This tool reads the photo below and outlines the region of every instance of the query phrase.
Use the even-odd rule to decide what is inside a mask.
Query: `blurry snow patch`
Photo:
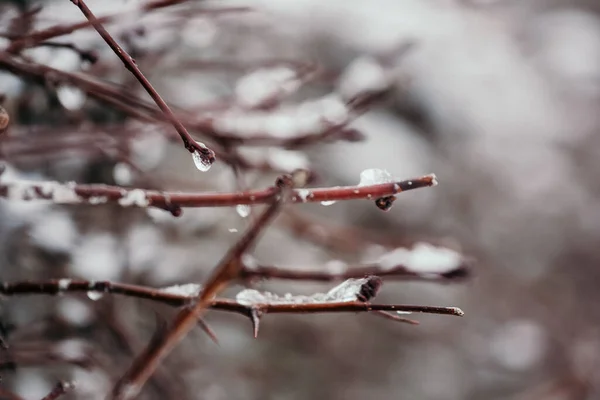
[[[59,355],[69,360],[76,360],[84,358],[86,355],[87,345],[83,340],[79,339],[67,339],[69,340],[64,340],[58,343],[54,346],[54,351]]]
[[[198,284],[188,283],[189,284],[175,285],[159,289],[162,291],[162,292],[175,295],[187,297],[193,297],[198,296],[202,288],[202,286]]]
[[[19,95],[21,91],[23,86],[23,82],[19,78],[14,75],[4,71],[0,71],[0,87],[2,88],[2,92],[9,98],[15,98]]]
[[[29,234],[33,243],[37,246],[43,249],[56,252],[69,253],[75,245],[78,234],[77,228],[71,217],[67,212],[59,210],[53,210],[41,214],[39,219],[35,220],[30,229]]]
[[[125,163],[120,162],[114,165],[113,172],[113,177],[115,181],[118,185],[125,186],[131,185],[133,181],[133,173],[130,166]]]
[[[123,266],[123,261],[119,248],[120,244],[116,237],[109,233],[92,233],[83,237],[80,244],[76,247],[73,253],[72,262],[70,267],[73,274],[88,280],[115,280],[120,276]]]
[[[181,36],[185,45],[195,48],[203,48],[207,47],[213,43],[217,34],[217,27],[213,21],[208,18],[191,18],[186,21],[184,28],[181,31]]]
[[[273,147],[268,149],[268,160],[273,168],[286,172],[292,172],[297,169],[308,169],[310,165],[308,158],[304,152],[292,150],[286,150]]]
[[[54,384],[46,379],[42,374],[43,373],[30,369],[20,368],[17,373],[13,388],[14,392],[18,394],[23,400],[37,400],[41,399],[49,393]]]
[[[72,379],[76,382],[76,392],[79,397],[88,400],[105,400],[105,394],[111,389],[111,379],[103,372],[99,369],[92,369],[74,368],[72,373],[73,373]]]
[[[385,90],[389,85],[389,80],[383,68],[374,58],[365,56],[357,59],[350,64],[344,71],[338,83],[338,91],[345,100],[349,100],[361,95]]]
[[[331,274],[342,274],[347,271],[348,267],[347,263],[343,261],[339,260],[330,260],[332,261],[328,261],[325,265],[325,270]]]
[[[142,131],[132,139],[130,143],[132,154],[132,159],[137,167],[143,170],[150,170],[156,167],[161,161],[165,153],[165,150],[168,144],[167,140],[160,130],[158,126],[147,124],[136,123],[132,126]]]
[[[266,68],[257,70],[239,79],[236,85],[235,90],[238,103],[245,107],[252,108],[260,107],[289,94],[293,93],[299,88],[301,83],[296,72],[292,69],[285,67],[275,67],[273,68]]]
[[[394,182],[394,177],[386,170],[373,168],[371,169],[367,169],[361,172],[360,176],[360,180],[358,186],[367,186],[387,183]]]
[[[495,360],[504,367],[513,370],[522,371],[534,367],[542,358],[546,349],[546,335],[542,327],[534,321],[528,320],[514,320],[505,324],[495,332],[491,339],[490,347],[490,351]]]
[[[92,322],[94,315],[93,311],[90,309],[89,305],[74,297],[64,297],[59,300],[58,307],[58,315],[72,325],[79,327],[87,325]]]
[[[434,246],[427,243],[417,243],[411,249],[399,248],[387,253],[380,257],[378,264],[384,269],[392,269],[398,266],[402,266],[412,272],[425,275],[432,274],[441,274],[449,272],[457,268],[461,265],[463,258],[461,254],[453,250],[447,248]]]
[[[236,296],[236,301],[242,304],[250,306],[254,304],[300,304],[315,303],[338,302],[351,302],[357,300],[363,286],[369,282],[369,278],[362,278],[360,279],[349,279],[337,286],[333,288],[327,293],[317,293],[308,296],[302,295],[293,295],[289,293],[282,296],[268,292],[262,292],[252,289],[246,289],[240,292]]]
[[[148,268],[155,265],[158,257],[162,251],[164,246],[164,239],[162,231],[151,225],[136,225],[129,230],[126,240],[128,259],[128,264],[131,271],[135,273],[141,273]]]
[[[62,85],[57,90],[57,96],[61,104],[67,109],[72,111],[76,111],[82,108],[87,96],[82,90],[74,86]]]
[[[573,87],[577,90],[595,96],[600,95],[600,20],[591,13],[572,9],[551,12],[543,14],[536,19],[530,29],[536,52],[535,56],[542,68],[549,70],[565,80],[565,88]]]

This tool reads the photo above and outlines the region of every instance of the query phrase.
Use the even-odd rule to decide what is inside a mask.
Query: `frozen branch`
[[[229,207],[239,205],[247,205],[268,204],[279,195],[276,187],[242,192],[220,193],[193,193],[171,192],[137,189],[125,189],[120,187],[104,185],[82,185],[74,183],[62,183],[50,181],[43,182],[27,181],[4,181],[0,175],[0,197],[4,197],[10,200],[25,201],[45,200],[60,204],[87,204],[94,205],[110,203],[117,203],[122,206],[145,207],[155,207],[170,211],[177,210],[182,207]],[[289,203],[330,202],[363,199],[374,200],[387,196],[392,196],[405,191],[426,187],[435,186],[437,182],[435,175],[431,174],[408,180],[365,186],[356,186],[306,189],[291,189]]]

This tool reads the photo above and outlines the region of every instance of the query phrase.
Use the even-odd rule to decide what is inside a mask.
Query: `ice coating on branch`
[[[355,279],[351,278],[338,285],[326,293],[317,293],[308,296],[304,295],[298,295],[286,294],[282,296],[268,292],[262,292],[252,289],[247,289],[243,290],[236,295],[236,300],[238,303],[250,306],[256,304],[299,304],[316,303],[339,302],[351,302],[359,300],[364,286],[369,283],[370,277]]]
[[[342,96],[346,100],[354,98],[362,94],[383,91],[389,86],[389,81],[386,72],[378,62],[374,58],[365,56],[356,59],[345,69],[338,83],[338,91]]]
[[[401,266],[412,272],[420,274],[441,274],[449,272],[460,267],[463,262],[463,256],[459,253],[451,249],[443,247],[439,247],[426,243],[416,243],[412,249],[402,248],[396,249],[381,256],[378,262],[382,269],[392,269],[396,267]]]
[[[243,106],[249,108],[256,108],[264,105],[283,96],[288,95],[294,92],[300,87],[301,83],[295,71],[286,67],[276,67],[272,68],[266,68],[257,70],[239,79],[235,88],[235,92],[238,103]]]
[[[358,186],[367,186],[388,183],[396,181],[394,178],[387,170],[383,169],[371,168],[373,169],[367,169],[361,172],[360,176],[360,180]]]
[[[337,202],[334,200],[329,200],[325,201],[321,201],[321,205],[325,206],[329,206],[334,204]]]
[[[193,161],[197,169],[202,172],[206,172],[209,171],[212,165],[208,159],[204,156],[197,150],[195,150],[192,154]],[[201,145],[205,147],[203,144]]]
[[[251,210],[249,205],[241,204],[236,206],[236,211],[240,217],[245,218],[249,215]]]

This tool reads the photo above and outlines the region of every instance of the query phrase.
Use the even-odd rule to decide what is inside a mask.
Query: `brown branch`
[[[62,280],[7,282],[0,284],[0,294],[7,296],[48,295],[54,296],[63,294],[76,293],[99,292],[149,300],[177,307],[188,305],[196,299],[195,295],[178,294],[171,290],[136,285],[105,281],[94,281],[63,279]],[[416,305],[384,304],[373,304],[359,301],[351,302],[344,302],[272,304],[267,303],[261,304],[246,305],[230,299],[216,298],[209,302],[210,310],[237,313],[251,318],[252,310],[258,310],[264,314],[290,313],[294,314],[311,313],[352,312],[394,311],[462,316],[463,312],[455,307],[436,307]]]
[[[70,382],[64,382],[62,381],[57,383],[50,393],[49,393],[41,400],[55,400],[61,397],[69,391],[75,388],[74,384]]]
[[[0,178],[0,197],[5,197],[11,200],[51,200],[58,204],[104,204],[108,202],[116,202],[124,206],[153,207],[169,210],[181,207],[228,207],[242,204],[253,205],[270,203],[278,194],[277,188],[271,187],[261,190],[225,193],[192,193],[170,192],[136,189],[125,189],[120,187],[104,185],[81,185],[73,183],[64,184],[56,182],[37,182],[21,181],[2,183]],[[367,186],[356,186],[306,189],[292,189],[289,202],[296,203],[320,202],[365,199],[374,201],[382,197],[395,195],[405,191],[426,187],[434,186],[438,183],[434,174],[408,180]]]
[[[116,42],[91,11],[83,0],[70,0],[78,7],[100,35],[111,48],[123,63],[128,70],[133,74],[172,124],[180,136],[186,149],[194,155],[198,154],[202,162],[207,170],[215,160],[215,156],[214,152],[201,143],[194,140],[186,129],[141,71],[131,56]]]

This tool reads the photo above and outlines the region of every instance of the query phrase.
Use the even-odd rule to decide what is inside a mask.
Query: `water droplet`
[[[250,213],[250,206],[248,205],[237,205],[236,208],[237,213],[243,218],[246,218]]]
[[[104,293],[96,291],[88,291],[87,294],[88,298],[93,301],[96,301],[102,298],[104,294]]]
[[[322,200],[321,205],[325,206],[329,206],[334,204],[337,202],[334,200],[330,200],[332,201],[323,201]]]
[[[209,160],[205,157],[202,156],[198,150],[195,150],[192,154],[193,160],[195,165],[197,169],[203,172],[207,172],[211,167],[212,165]]]
[[[395,196],[387,196],[377,199],[375,202],[376,206],[380,209],[384,211],[389,211],[391,208],[396,198]]]

